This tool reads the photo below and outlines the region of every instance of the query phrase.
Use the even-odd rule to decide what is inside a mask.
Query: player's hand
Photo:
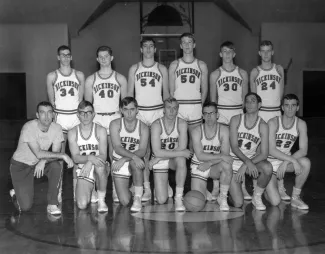
[[[46,165],[46,160],[40,160],[35,167],[34,173],[34,177],[35,176],[38,178],[42,177],[44,173],[45,163]]]
[[[290,163],[287,161],[285,161],[281,163],[277,170],[277,178],[281,180],[283,179],[288,165]]]
[[[88,177],[89,177],[91,170],[93,166],[93,164],[92,163],[88,161],[89,162],[85,163],[80,172],[79,176]]]
[[[192,157],[193,153],[194,152],[189,151],[191,150],[185,149],[181,151],[183,157],[188,158],[186,159],[190,159]]]
[[[103,159],[97,156],[93,155],[88,155],[88,161],[92,162],[94,166],[95,165],[97,167],[104,167],[106,163]]]
[[[233,161],[233,158],[231,156],[227,155],[222,155],[221,159],[225,162],[231,165],[232,165]]]
[[[64,154],[63,159],[67,164],[68,169],[69,168],[72,168],[74,166],[74,162],[73,161],[68,155]]]
[[[154,165],[158,163],[158,162],[162,160],[162,158],[154,157],[154,158],[150,160],[148,166],[150,170],[152,170]]]
[[[111,168],[112,170],[112,172],[118,172],[125,163],[125,161],[126,163],[125,158],[122,158],[112,164]]]
[[[257,178],[259,174],[255,164],[251,162],[253,161],[250,160],[248,160],[244,163],[247,165],[248,169],[248,174],[254,178],[256,179]]]
[[[241,167],[239,169],[236,175],[235,181],[239,183],[241,183],[243,181],[245,173],[247,169],[247,167],[245,163],[243,163]]]
[[[197,168],[199,171],[204,172],[208,170],[212,166],[210,162],[203,162],[205,163],[201,163]]]
[[[134,155],[132,158],[133,162],[134,161],[136,168],[140,170],[144,168],[145,166],[145,165],[144,161],[140,158],[138,156]]]
[[[296,175],[300,175],[302,172],[302,168],[299,162],[297,162],[299,161],[295,159],[292,163],[293,163],[293,165],[295,172]]]

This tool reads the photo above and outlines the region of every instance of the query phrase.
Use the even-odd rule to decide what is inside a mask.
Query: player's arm
[[[97,133],[99,140],[99,155],[95,157],[99,157],[102,161],[106,162],[107,158],[108,143],[107,138],[107,132],[105,128],[101,126],[97,125]]]
[[[129,70],[128,74],[127,91],[127,96],[129,96],[134,97],[135,81],[135,73],[137,68],[137,64],[133,65],[132,65]]]
[[[239,71],[243,79],[242,86],[242,101],[244,102],[245,97],[248,92],[248,75],[246,71],[242,69],[239,69]]]
[[[296,159],[298,159],[306,156],[308,151],[308,142],[307,127],[306,122],[301,119],[298,119],[298,123],[299,139],[299,150],[295,152],[292,156],[293,157]]]
[[[217,83],[216,83],[220,75],[220,71],[219,68],[218,68],[210,74],[210,81],[209,79],[210,85],[210,101],[212,102],[216,102],[217,104],[218,94]]]
[[[176,79],[175,75],[176,67],[177,69],[178,60],[176,60],[174,61],[170,64],[168,72],[169,82],[169,90],[170,96],[174,97],[174,93],[176,88],[175,87],[175,77]]]
[[[203,61],[199,61],[199,65],[201,69],[202,73],[201,82],[201,101],[202,105],[203,105],[207,97],[208,91],[208,70],[207,66]]]
[[[162,76],[162,84],[163,100],[164,100],[170,97],[168,81],[168,73],[167,68],[163,65],[159,64],[159,68],[161,72]]]
[[[282,66],[280,65],[276,65],[276,68],[281,77],[279,85],[280,85],[280,97],[282,100],[282,98],[284,94],[284,70]]]
[[[86,101],[93,102],[93,84],[95,80],[95,74],[93,75],[91,75],[86,79],[85,84],[85,88],[84,97]]]
[[[121,85],[120,89],[121,95],[121,99],[122,99],[127,96],[127,91],[128,87],[126,78],[122,75],[118,73],[117,74],[117,80],[120,85]]]
[[[265,122],[261,120],[260,123],[260,127],[259,125],[260,131],[261,140],[260,147],[260,153],[257,153],[255,157],[250,160],[255,164],[264,160],[266,160],[269,154],[269,131],[268,126]]]
[[[85,77],[83,73],[79,71],[76,71],[76,75],[80,83],[79,90],[79,102],[81,102],[83,100],[85,88]]]
[[[54,72],[52,72],[47,75],[47,93],[49,101],[55,109],[55,98],[53,85],[56,78],[56,73]]]
[[[280,160],[284,161],[293,162],[293,160],[295,160],[292,156],[288,155],[285,154],[278,149],[277,150],[276,143],[276,133],[278,128],[278,124],[277,117],[274,117],[268,121],[269,131],[269,154],[274,157]]]
[[[179,130],[179,136],[178,147],[173,151],[182,151],[186,149],[187,149],[188,141],[188,125],[186,121],[180,118],[178,118],[178,127],[177,127]]]
[[[141,133],[139,146],[138,150],[136,150],[133,154],[139,157],[139,158],[143,158],[145,155],[147,150],[149,139],[149,130],[148,126],[147,126],[142,122],[140,122]]]
[[[258,70],[259,69],[255,68],[251,71],[250,76],[250,88],[251,92],[252,92],[256,93],[257,91],[256,83],[255,81],[258,74]]]
[[[230,125],[230,146],[232,151],[239,159],[245,163],[247,160],[251,160],[243,154],[240,149],[238,145],[238,128],[240,121],[240,115],[236,115],[231,118]]]

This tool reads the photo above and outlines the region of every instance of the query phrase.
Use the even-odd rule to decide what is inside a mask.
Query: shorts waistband
[[[108,112],[104,113],[96,113],[96,114],[104,116],[106,115],[111,116],[117,113],[118,112]]]
[[[67,110],[57,109],[58,108],[54,109],[54,112],[60,114],[70,115],[73,114],[77,114],[77,109],[71,110]]]

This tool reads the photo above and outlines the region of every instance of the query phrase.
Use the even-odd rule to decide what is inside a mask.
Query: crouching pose
[[[203,106],[203,113],[204,123],[196,127],[191,133],[193,142],[194,154],[191,164],[191,189],[200,191],[201,193],[205,194],[207,189],[207,180],[209,177],[215,180],[220,179],[220,192],[217,198],[221,211],[228,211],[229,207],[227,201],[227,196],[232,176],[232,164],[233,160],[229,154],[230,150],[229,137],[229,131],[228,127],[217,122],[218,116],[216,103],[208,103]]]
[[[120,109],[123,117],[112,121],[110,125],[110,133],[112,141],[113,149],[112,175],[114,181],[119,202],[123,205],[127,205],[131,199],[131,193],[129,190],[129,179],[132,174],[133,183],[135,191],[134,199],[131,211],[136,212],[140,211],[142,207],[141,202],[141,198],[143,194],[143,172],[145,165],[143,159],[146,153],[149,135],[149,129],[144,123],[136,118],[138,111],[138,105],[136,100],[132,97],[125,97],[120,104]]]

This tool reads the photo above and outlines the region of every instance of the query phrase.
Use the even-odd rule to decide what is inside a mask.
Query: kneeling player
[[[80,124],[75,127],[68,132],[68,138],[71,154],[74,162],[78,164],[77,175],[76,193],[75,194],[77,205],[80,209],[86,209],[91,199],[91,195],[94,187],[95,180],[96,180],[98,189],[98,212],[105,212],[109,210],[105,202],[107,179],[106,161],[107,157],[107,140],[106,129],[95,123],[93,121],[95,114],[92,103],[83,100],[79,105],[77,114],[80,121]]]
[[[218,117],[217,108],[217,104],[212,102],[213,103],[208,103],[203,106],[203,112],[204,124],[199,125],[191,133],[193,142],[194,152],[195,152],[191,163],[192,172],[191,173],[191,189],[200,191],[201,193],[205,194],[207,189],[207,180],[209,177],[215,180],[220,179],[221,186],[220,187],[220,193],[217,199],[221,211],[228,211],[229,207],[227,201],[227,196],[232,176],[232,159],[229,155],[230,150],[229,137],[229,131],[228,127],[217,122]]]
[[[122,205],[127,205],[130,201],[131,197],[131,193],[129,190],[129,179],[132,174],[133,183],[135,188],[134,201],[130,211],[138,212],[142,209],[141,198],[143,194],[143,170],[145,166],[143,159],[145,155],[148,143],[149,131],[148,127],[142,122],[136,118],[138,111],[138,105],[136,100],[132,97],[126,97],[121,101],[120,108],[123,117],[112,121],[110,125],[110,132],[113,148],[112,176],[113,174],[117,195],[119,200]]]
[[[291,199],[291,206],[300,209],[309,209],[308,205],[303,202],[300,198],[301,190],[309,174],[311,164],[309,159],[305,157],[307,154],[308,146],[307,127],[305,121],[295,116],[297,111],[299,110],[299,100],[297,96],[293,94],[289,94],[284,96],[282,104],[283,115],[272,118],[268,123],[269,127],[269,154],[270,152],[269,160],[272,164],[273,168],[273,173],[272,178],[266,189],[267,190],[268,198],[273,205],[278,205],[281,200],[277,186],[277,179],[283,179],[286,172],[295,172],[296,176]],[[291,155],[290,151],[299,135],[299,150],[292,155]]]
[[[255,93],[248,93],[245,97],[245,102],[246,113],[232,117],[230,124],[230,139],[232,154],[234,159],[233,166],[233,171],[234,175],[231,182],[230,193],[235,207],[241,207],[243,204],[243,195],[240,184],[245,173],[246,173],[258,180],[254,191],[252,202],[257,210],[265,210],[266,208],[262,201],[261,197],[270,180],[272,173],[272,165],[266,160],[268,155],[268,138],[269,140],[268,126],[258,115],[259,108],[261,107],[261,97]],[[256,153],[258,146],[261,146],[261,153]]]
[[[154,158],[149,163],[149,167],[153,168],[154,176],[156,198],[159,204],[164,204],[168,197],[168,172],[169,168],[176,171],[176,184],[175,207],[175,211],[185,211],[182,199],[184,186],[187,172],[186,163],[186,159],[191,157],[191,153],[187,148],[187,125],[186,121],[178,117],[177,118],[179,105],[175,98],[170,98],[164,101],[164,116],[153,123],[151,127],[151,142]]]

